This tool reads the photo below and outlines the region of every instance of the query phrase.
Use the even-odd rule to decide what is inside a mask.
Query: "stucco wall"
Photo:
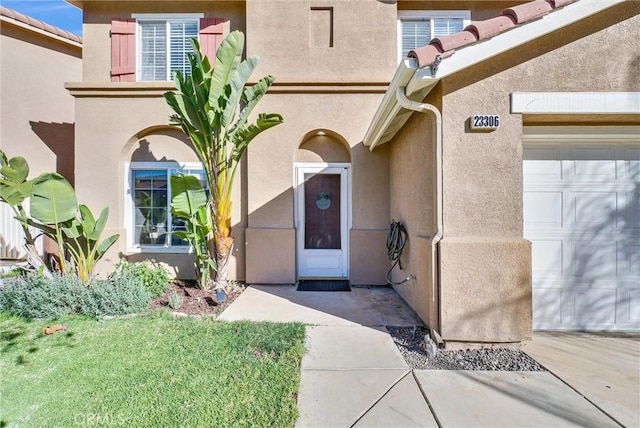
[[[262,0],[247,0],[247,47],[249,55],[258,54],[262,59],[257,75],[273,74],[282,82],[316,82],[321,81],[344,82],[381,82],[388,81],[396,66],[396,5],[391,2],[364,0],[299,1],[281,0],[268,1]],[[332,8],[333,24],[333,46],[326,45],[318,46],[314,41],[314,30],[329,31],[329,27],[322,25],[315,27],[312,8]],[[325,14],[318,20],[329,19],[329,14]]]
[[[3,20],[0,26],[0,50],[2,57],[0,64],[0,147],[9,157],[24,156],[30,164],[32,177],[44,172],[57,171],[73,182],[74,118],[74,99],[64,88],[64,82],[78,80],[82,73],[81,48],[13,25],[9,22]]]
[[[281,113],[285,122],[261,135],[248,149],[248,240],[247,264],[251,267],[247,275],[248,282],[296,282],[295,257],[288,257],[291,248],[295,249],[294,208],[294,161],[299,160],[310,160],[306,155],[301,159],[298,150],[306,134],[316,129],[326,129],[341,136],[349,146],[352,169],[352,180],[351,281],[356,284],[384,284],[384,264],[363,263],[360,257],[354,260],[354,255],[361,255],[371,262],[386,259],[385,239],[388,222],[388,157],[385,149],[371,153],[360,141],[380,99],[382,94],[364,94],[302,93],[298,94],[274,93],[265,97],[260,106],[260,111]],[[261,266],[266,263],[280,266],[287,271],[286,275],[266,274],[266,270],[253,269],[256,265]],[[274,229],[282,231],[278,242],[272,239]]]
[[[453,342],[483,342],[518,341],[528,337],[531,331],[531,289],[530,244],[522,238],[522,116],[510,114],[510,93],[518,91],[639,91],[640,83],[637,71],[639,58],[634,30],[639,24],[637,1],[627,3],[479,64],[442,81],[437,90],[442,90],[443,144],[444,237],[440,245],[441,290],[440,331],[444,339]],[[395,161],[409,159],[410,146],[418,147],[423,143],[417,130],[431,122],[428,116],[415,114],[391,143],[391,183],[395,181]],[[472,114],[497,114],[501,116],[500,129],[489,133],[469,132],[468,119]],[[420,219],[410,219],[411,208],[395,202],[396,185],[391,184],[391,212],[399,208],[409,230],[422,227]],[[429,303],[425,296],[404,292],[401,285],[399,291],[426,321]],[[421,250],[415,247],[415,237],[406,257],[408,265],[415,269],[415,259]],[[418,286],[426,292],[433,285],[420,280]],[[427,264],[422,253],[420,263]],[[616,25],[624,15],[629,17]]]

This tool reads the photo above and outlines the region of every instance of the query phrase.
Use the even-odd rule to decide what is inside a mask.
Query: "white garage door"
[[[533,329],[640,330],[640,141],[637,134],[629,136],[591,137],[582,135],[524,138],[524,234],[532,243],[533,296]]]

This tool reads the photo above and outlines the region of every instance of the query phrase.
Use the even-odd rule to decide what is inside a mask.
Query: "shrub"
[[[152,298],[160,297],[170,286],[168,272],[162,266],[150,261],[131,263],[125,260],[121,260],[116,265],[116,270],[112,276],[113,278],[120,276],[125,273],[130,273],[141,280],[143,285],[147,291],[151,294]]]
[[[116,315],[121,315],[141,312],[147,309],[152,297],[150,292],[146,290],[140,278],[136,277],[133,273],[125,271],[113,276],[107,280],[94,280],[90,285],[85,296],[82,307],[82,313],[93,316]]]
[[[5,282],[0,294],[0,310],[28,318],[55,318],[69,314],[77,314],[81,312],[84,298],[87,292],[86,286],[73,275],[62,276],[55,273],[51,279],[34,273],[23,277],[18,277]]]
[[[178,294],[174,291],[172,291],[168,296],[168,303],[171,308],[175,310],[176,310],[182,305],[184,301],[183,297]]]

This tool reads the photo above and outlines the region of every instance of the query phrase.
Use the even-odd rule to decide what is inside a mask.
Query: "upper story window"
[[[228,23],[222,18],[205,18],[203,14],[172,14],[168,15],[148,14],[135,14],[130,18],[113,18],[111,25],[111,81],[118,82],[171,81],[174,72],[179,70],[185,73],[191,73],[187,56],[192,50],[190,39],[198,38],[203,52],[214,65],[217,48],[223,40]]]
[[[198,38],[199,30],[199,21],[202,15],[175,15],[165,16],[140,15],[134,16],[137,20],[137,48],[137,81],[166,81],[171,80],[174,72],[179,71],[190,74],[190,67],[186,54],[194,52],[189,39]]]
[[[409,51],[413,49],[427,45],[434,38],[463,31],[466,26],[470,24],[470,11],[410,11],[406,10],[404,11],[399,11],[398,20],[398,50],[399,60],[406,58]]]

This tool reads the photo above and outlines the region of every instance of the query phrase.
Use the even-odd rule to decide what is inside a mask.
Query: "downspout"
[[[402,108],[422,113],[430,113],[435,121],[434,138],[435,136],[434,155],[435,161],[434,200],[436,216],[435,233],[430,240],[432,271],[432,303],[437,303],[437,327],[430,326],[432,338],[439,345],[443,343],[439,334],[440,326],[440,291],[439,258],[439,243],[443,236],[443,211],[442,172],[442,116],[440,111],[434,106],[430,104],[418,102],[408,99],[405,93],[405,87],[398,87],[395,94],[398,103]]]

